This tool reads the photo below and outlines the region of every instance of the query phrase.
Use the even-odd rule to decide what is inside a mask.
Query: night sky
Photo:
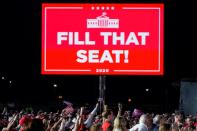
[[[98,97],[99,76],[85,75],[87,76],[77,75],[41,75],[41,3],[48,2],[65,3],[69,1],[63,0],[54,1],[56,0],[9,0],[1,5],[1,23],[1,33],[0,56],[1,63],[0,66],[0,102],[13,101],[24,103],[46,103],[55,99],[59,95],[63,95],[64,99],[72,102],[81,104],[88,103],[95,104]],[[150,3],[165,3],[164,46],[164,76],[106,76],[106,83],[107,90],[106,95],[106,101],[112,104],[118,102],[127,103],[128,98],[132,99],[131,106],[142,107],[147,104],[152,105],[158,105],[166,110],[172,110],[178,107],[179,93],[178,82],[184,78],[196,78],[197,74],[197,69],[196,58],[197,54],[196,41],[196,10],[194,2],[190,0],[185,1],[175,0],[149,0]],[[110,3],[118,3],[120,0],[107,1],[90,1],[70,0],[71,2]],[[148,0],[121,0],[121,3],[147,3]],[[54,84],[57,84],[57,88],[54,88]],[[145,89],[149,89],[148,93]]]

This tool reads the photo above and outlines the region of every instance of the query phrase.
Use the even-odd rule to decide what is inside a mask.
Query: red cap
[[[19,120],[19,124],[22,125],[28,121],[29,119],[30,121],[30,118],[26,116],[24,116]]]

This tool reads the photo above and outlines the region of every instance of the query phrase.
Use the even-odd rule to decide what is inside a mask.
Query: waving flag
[[[68,115],[72,113],[73,113],[74,109],[72,106],[67,106],[66,109],[65,107],[63,111],[64,115]]]
[[[72,106],[73,104],[71,102],[67,101],[63,101],[63,105],[64,104],[68,106]]]

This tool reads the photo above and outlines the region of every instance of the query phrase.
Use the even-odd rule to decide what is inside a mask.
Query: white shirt
[[[119,128],[115,128],[115,129],[112,130],[114,131],[121,131],[123,130]]]
[[[148,131],[148,128],[145,124],[141,123],[136,125],[130,129],[128,130],[131,131]]]

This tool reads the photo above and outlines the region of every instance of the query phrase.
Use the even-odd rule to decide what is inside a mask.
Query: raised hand
[[[118,108],[120,112],[122,109],[122,104],[120,103],[118,103]]]

